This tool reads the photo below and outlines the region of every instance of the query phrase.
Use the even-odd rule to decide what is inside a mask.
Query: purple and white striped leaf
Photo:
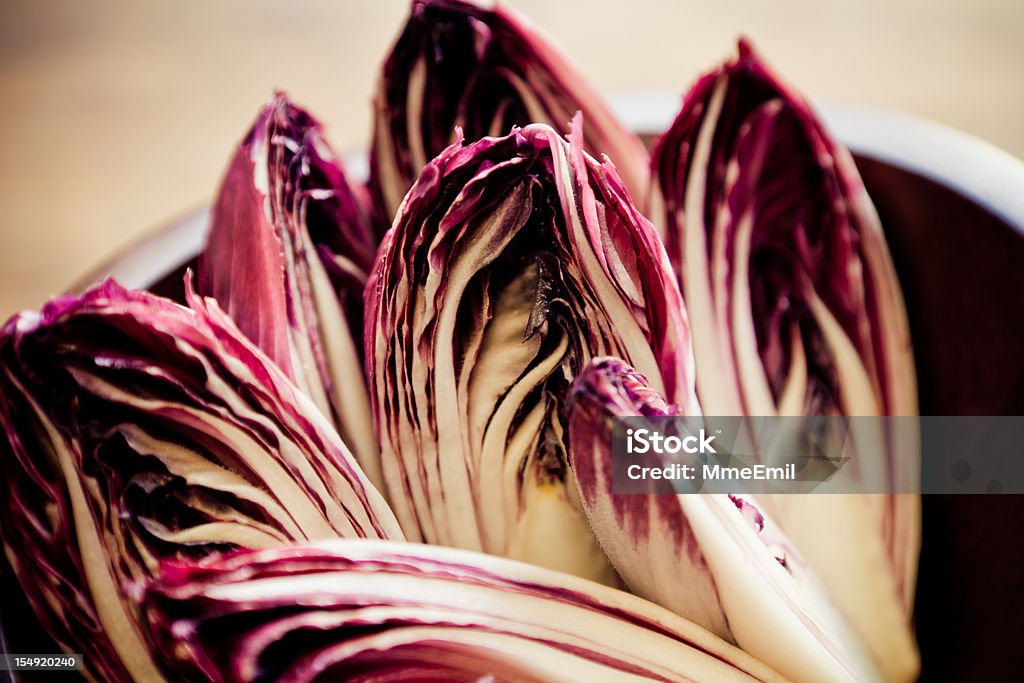
[[[5,553],[33,609],[49,633],[70,652],[82,652],[90,677],[104,681],[160,680],[138,622],[137,597],[127,586],[150,578],[165,560],[183,561],[234,548],[269,548],[297,541],[342,537],[403,538],[396,519],[330,425],[275,364],[247,340],[215,303],[190,295],[190,308],[107,281],[81,295],[56,298],[39,311],[15,315],[0,332],[0,415],[5,437],[0,442],[0,466],[3,470],[0,524]]]
[[[335,680],[384,682],[413,680],[550,682],[559,681],[782,681],[780,676],[746,653],[701,628],[653,604],[629,594],[568,575],[488,555],[440,547],[366,541],[340,541],[237,554],[188,567],[170,567],[146,595],[146,616],[150,633],[169,678],[241,683],[279,681],[310,683]]]
[[[653,153],[654,217],[659,222],[692,319],[697,389],[704,414],[722,416],[827,415],[872,416],[917,414],[916,382],[908,322],[899,285],[877,215],[848,151],[832,139],[807,103],[773,75],[747,43],[741,41],[739,57],[703,76],[686,96],[679,116],[658,142]],[[884,491],[914,491],[920,459],[917,431],[893,420],[885,433],[859,430],[852,435],[856,454],[851,469],[857,469],[869,493],[857,496],[766,496],[762,500],[801,551],[870,646],[891,680],[911,680],[919,668],[911,621],[920,533],[920,502],[917,495]]]
[[[385,481],[408,538],[499,554],[604,581],[615,580],[579,509],[565,456],[563,398],[573,378],[594,355],[616,354],[643,368],[657,386],[682,404],[695,404],[687,323],[678,288],[657,234],[635,207],[610,162],[599,164],[582,150],[581,120],[577,119],[568,142],[546,125],[534,124],[502,137],[452,145],[426,166],[382,245],[367,291],[366,358]]]
[[[584,148],[594,156],[607,155],[617,166],[628,189],[637,196],[647,191],[648,155],[639,138],[617,119],[601,96],[544,33],[525,18],[501,2],[493,6],[460,0],[413,0],[408,21],[385,62],[374,103],[375,116],[371,163],[371,185],[386,216],[395,216],[402,199],[426,164],[456,139],[455,128],[460,127],[467,140],[508,134],[512,127],[545,122],[563,134],[577,111],[582,111],[588,125]]]
[[[631,590],[701,625],[734,643],[796,682],[881,680],[881,675],[861,641],[839,613],[787,537],[750,494],[614,494],[612,478],[612,428],[615,418],[634,416],[658,417],[679,415],[640,374],[616,358],[595,359],[575,382],[568,402],[570,457],[583,504],[599,542]]]
[[[265,106],[238,149],[227,170],[213,208],[211,228],[199,263],[199,290],[216,298],[245,334],[270,356],[334,423],[375,486],[382,486],[377,443],[374,438],[368,395],[362,373],[363,292],[376,249],[377,220],[365,188],[352,182],[324,139],[319,122],[279,93]]]

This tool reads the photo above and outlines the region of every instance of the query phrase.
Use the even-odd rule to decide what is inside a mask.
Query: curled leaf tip
[[[631,457],[621,453],[613,454],[613,430],[618,419],[672,416],[671,408],[643,376],[619,360],[597,359],[576,379],[568,419],[570,455],[581,500],[595,534],[619,575],[634,592],[666,607],[757,656],[784,675],[796,681],[841,680],[880,680],[880,672],[782,530],[750,495],[656,492],[645,495],[616,493],[614,476],[624,476],[614,465],[612,457]],[[630,462],[640,467],[652,462],[639,458]]]

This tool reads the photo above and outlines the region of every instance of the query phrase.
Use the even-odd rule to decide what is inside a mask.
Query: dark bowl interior
[[[882,219],[905,297],[914,343],[922,415],[1024,415],[1024,234],[949,189],[921,177],[874,160],[859,158],[857,164]],[[1024,495],[927,495],[923,497],[923,538],[915,618],[922,655],[922,681],[1018,680],[1024,668],[1024,522]]]
[[[1024,415],[1024,225],[1015,228],[946,187],[895,166],[861,156],[856,161],[882,219],[905,296],[914,342],[920,393],[920,408],[923,415]],[[916,621],[923,662],[922,680],[1017,680],[1024,669],[1024,500],[1024,496],[924,495],[923,541],[917,598]],[[11,653],[41,653],[58,651],[38,626],[8,568],[4,566],[0,596],[0,651]],[[182,274],[194,259],[152,285],[151,291],[182,300]],[[49,672],[31,677],[24,674],[9,680],[28,681],[52,678]]]

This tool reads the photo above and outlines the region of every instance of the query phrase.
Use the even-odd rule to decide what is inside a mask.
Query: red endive
[[[638,136],[621,124],[604,100],[545,34],[507,5],[448,0],[413,0],[406,24],[384,64],[374,104],[374,136],[371,151],[371,187],[388,218],[396,214],[401,201],[427,162],[456,140],[455,126],[461,128],[467,140],[508,134],[512,127],[545,122],[563,134],[578,110],[588,121],[584,148],[595,156],[608,155],[617,166],[627,188],[638,195],[647,189],[648,156]]]
[[[697,390],[704,414],[717,416],[830,415],[916,415],[916,384],[908,324],[899,285],[877,215],[848,152],[831,138],[805,101],[779,81],[745,42],[738,57],[701,78],[686,96],[681,113],[654,148],[654,217],[662,226],[669,256],[678,271],[692,324]],[[890,680],[908,680],[916,675],[918,664],[910,619],[916,573],[920,520],[918,496],[910,495],[774,496],[763,500],[872,649]],[[868,493],[914,490],[920,455],[915,432],[900,433],[894,420],[886,433],[859,431],[853,439]]]
[[[424,168],[379,252],[367,291],[366,357],[385,480],[398,517],[410,538],[510,556],[592,578],[613,579],[582,515],[566,464],[562,403],[570,382],[592,356],[614,354],[630,360],[679,403],[693,403],[691,355],[682,301],[662,246],[649,222],[637,211],[611,163],[600,164],[582,150],[579,119],[568,141],[546,125],[534,124],[505,136],[451,146]]]
[[[39,311],[14,316],[0,332],[0,416],[5,436],[0,442],[0,466],[3,470],[0,524],[5,553],[32,607],[50,634],[69,651],[83,653],[87,672],[98,681],[152,681],[160,678],[138,623],[137,595],[125,587],[153,576],[163,560],[182,561],[236,548],[268,548],[299,541],[347,536],[402,539],[395,518],[330,425],[278,367],[246,339],[214,302],[190,296],[190,308],[107,281],[81,295],[58,298]]]
[[[594,531],[611,561],[631,589],[730,640],[793,680],[811,683],[822,681],[877,681],[882,676],[860,639],[848,625],[786,535],[764,511],[759,501],[749,494],[614,494],[612,478],[612,430],[615,419],[630,416],[658,417],[679,415],[679,410],[665,402],[642,375],[615,358],[595,359],[574,383],[568,406],[570,455],[583,504]]]
[[[362,376],[363,291],[376,248],[376,220],[365,188],[350,181],[324,138],[318,122],[279,93],[262,110],[231,161],[213,207],[210,229],[199,266],[200,291],[215,297],[243,331],[304,390],[323,413],[331,418],[373,483],[381,487],[378,447],[374,438],[367,391]]]
[[[341,541],[238,554],[189,567],[169,567],[145,597],[148,628],[168,676],[178,680],[303,682],[470,681],[562,682],[595,681],[781,681],[781,677],[746,653],[676,615],[632,595],[557,572],[478,553],[423,545],[362,541]]]

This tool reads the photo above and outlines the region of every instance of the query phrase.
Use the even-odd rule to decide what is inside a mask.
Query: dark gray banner
[[[1024,416],[955,417],[814,417],[631,417],[618,419],[613,429],[612,448],[613,493],[919,493],[974,494],[1024,493]]]

